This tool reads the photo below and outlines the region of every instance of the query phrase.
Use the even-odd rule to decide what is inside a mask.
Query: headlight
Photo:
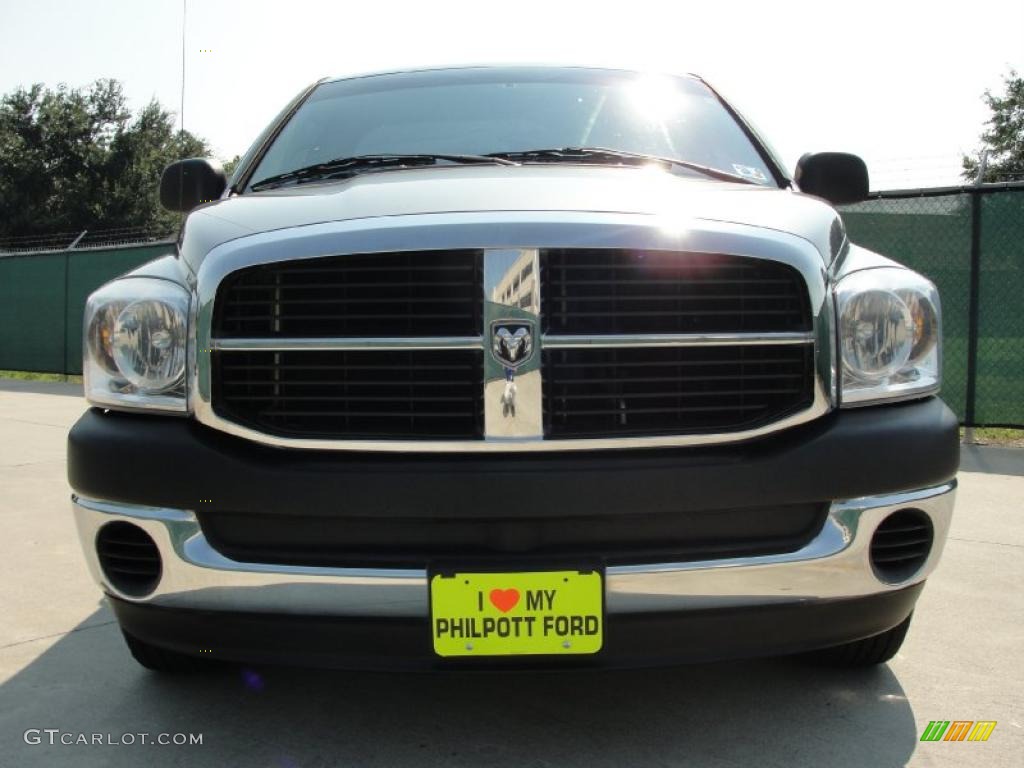
[[[86,398],[95,405],[176,411],[186,411],[185,375],[188,328],[189,294],[185,288],[165,280],[150,278],[125,278],[103,286],[89,297],[85,309],[83,370]]]
[[[840,281],[836,289],[840,353],[842,366],[841,383],[841,402],[845,405],[856,405],[879,401],[921,396],[937,392],[940,384],[941,346],[939,296],[933,284],[910,270],[895,268],[879,268],[856,272]]]

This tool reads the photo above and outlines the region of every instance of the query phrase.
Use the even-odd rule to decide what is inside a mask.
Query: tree
[[[104,79],[84,89],[72,89],[62,84],[52,91],[39,84],[17,90],[0,98],[0,236],[42,235],[50,233],[128,227],[144,227],[170,231],[180,222],[180,216],[161,209],[158,199],[158,183],[163,167],[178,158],[209,155],[208,143],[188,132],[174,130],[173,115],[153,100],[133,118],[118,80]]]
[[[241,160],[241,156],[236,154],[232,159],[224,162],[223,166],[225,173],[229,180]]]
[[[964,180],[976,181],[982,152],[988,150],[988,159],[983,178],[985,182],[1024,180],[1024,79],[1012,70],[1004,78],[1005,94],[995,96],[987,89],[983,98],[992,113],[986,123],[988,127],[981,135],[982,147],[975,156],[964,156],[962,164]]]
[[[173,130],[173,116],[154,100],[143,108],[128,129],[117,134],[111,141],[105,175],[107,205],[101,214],[104,227],[137,226],[170,231],[180,220],[180,215],[164,210],[159,203],[159,180],[164,167],[173,160],[208,155],[209,149],[205,142],[189,133]]]

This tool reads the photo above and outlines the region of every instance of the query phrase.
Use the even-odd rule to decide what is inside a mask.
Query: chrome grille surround
[[[835,406],[835,340],[832,325],[833,312],[824,259],[809,241],[786,233],[740,224],[647,215],[576,212],[513,212],[422,214],[349,220],[256,234],[219,245],[205,258],[196,278],[198,301],[194,303],[195,344],[189,354],[189,405],[199,423],[252,441],[284,447],[334,450],[454,453],[459,452],[521,452],[611,449],[719,444],[743,441],[801,424],[822,416]],[[213,350],[270,349],[486,349],[492,340],[486,337],[420,338],[218,339],[212,336],[213,307],[221,281],[235,271],[258,264],[352,254],[465,249],[483,249],[486,263],[492,253],[531,259],[544,248],[606,248],[739,255],[782,262],[799,270],[807,287],[812,324],[808,333],[650,334],[608,336],[539,336],[533,358],[538,361],[541,349],[618,346],[641,347],[772,344],[813,345],[815,371],[811,406],[756,429],[709,434],[543,439],[540,412],[527,412],[501,433],[488,428],[483,439],[442,440],[301,438],[274,436],[228,421],[213,410],[211,363]],[[501,408],[497,387],[493,396],[485,396],[485,416]],[[505,320],[485,314],[485,329],[495,320]],[[522,312],[538,311],[539,298]]]

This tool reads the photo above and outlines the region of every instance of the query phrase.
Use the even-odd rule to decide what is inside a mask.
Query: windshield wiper
[[[395,169],[434,165],[440,162],[450,162],[456,164],[482,164],[519,165],[515,161],[497,156],[465,154],[369,154],[338,158],[267,177],[251,185],[249,190],[256,191],[276,187],[292,181],[299,183],[307,181],[351,176],[365,170],[378,169]]]
[[[650,163],[658,163],[666,165],[685,168],[719,180],[749,184],[757,183],[742,176],[700,164],[680,159],[643,153],[624,151],[600,147],[565,147],[563,148],[541,149],[491,153],[488,157],[511,160],[549,162],[589,160],[599,162],[630,162],[635,164]]]

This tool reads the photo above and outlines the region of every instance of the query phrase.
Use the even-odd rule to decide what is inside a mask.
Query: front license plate
[[[470,656],[548,655],[594,654],[601,649],[603,634],[603,586],[599,571],[547,571],[541,572],[471,573],[437,574],[430,581],[431,621],[434,652],[443,657]]]

